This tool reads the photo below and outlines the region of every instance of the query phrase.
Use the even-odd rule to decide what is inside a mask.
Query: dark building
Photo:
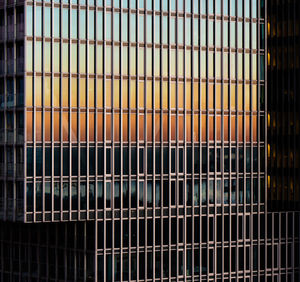
[[[299,281],[299,191],[297,117],[298,26],[296,1],[228,0],[42,0],[30,1],[0,0],[0,281],[272,281]],[[284,55],[272,65],[274,54],[293,54],[294,58],[287,65]],[[276,25],[285,27],[288,21],[295,32],[273,32]],[[279,120],[284,124],[280,130],[270,125]],[[289,87],[292,74],[295,88]],[[290,124],[290,114],[295,118]]]

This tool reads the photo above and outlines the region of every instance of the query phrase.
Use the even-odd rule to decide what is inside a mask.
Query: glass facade
[[[299,238],[284,229],[286,221],[299,228],[299,215],[293,213],[267,214],[267,110],[265,89],[267,85],[266,26],[266,6],[264,0],[42,0],[28,0],[24,3],[11,1],[0,1],[0,29],[9,31],[0,41],[5,50],[0,58],[0,77],[3,81],[3,105],[0,109],[0,125],[4,133],[0,149],[4,172],[0,178],[1,219],[31,223],[26,225],[17,223],[7,224],[7,232],[0,232],[3,266],[0,270],[0,278],[21,277],[28,280],[49,277],[53,280],[114,281],[166,280],[179,281],[271,281],[272,277],[286,277],[287,281],[298,281],[299,273]],[[26,252],[34,255],[20,267],[16,267],[5,259],[8,249],[18,250],[24,242]],[[19,17],[23,28],[23,34],[9,39],[11,35],[9,22],[10,12],[15,23]],[[22,46],[22,69],[9,72],[11,54],[18,60],[18,45]],[[22,104],[12,103],[9,94],[13,84],[22,88]],[[10,160],[18,168],[18,153],[22,174],[5,174]],[[18,130],[18,114],[21,121],[22,135],[14,134],[9,144],[9,132]],[[9,238],[15,228],[27,235]],[[271,228],[280,230],[281,237],[269,233]],[[50,231],[53,226],[53,234],[44,236],[44,230]],[[14,259],[25,261],[17,253]],[[74,244],[67,244],[73,234]],[[272,237],[277,242],[276,249],[272,243]],[[283,252],[289,263],[283,262]],[[278,261],[272,260],[275,251]],[[30,239],[34,232],[37,238]],[[37,264],[40,270],[33,271]]]
[[[271,210],[300,210],[299,180],[299,124],[300,120],[299,105],[300,101],[297,95],[300,86],[298,77],[299,71],[299,45],[298,41],[300,37],[298,29],[299,21],[299,15],[293,11],[299,11],[300,7],[298,1],[290,1],[287,3],[280,1],[271,1],[268,14],[268,69],[270,76],[270,80],[274,82],[268,85],[268,91],[273,94],[268,96],[268,133],[269,137],[268,144],[268,197]],[[287,25],[283,28],[283,23]],[[280,46],[286,46],[282,49]]]

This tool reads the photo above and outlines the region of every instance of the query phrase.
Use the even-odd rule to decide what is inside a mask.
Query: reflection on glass
[[[231,116],[231,141],[236,141],[236,116]]]
[[[97,116],[97,141],[102,142],[103,142],[103,131],[104,127],[103,122],[103,113],[98,113]]]
[[[35,129],[36,133],[36,141],[42,141],[42,112],[38,111],[37,110],[35,119],[36,123]]]
[[[137,119],[137,115],[135,113],[131,113],[130,116],[130,129],[131,141],[134,142],[136,141],[137,137],[136,125]]]
[[[62,121],[62,125],[63,137],[63,141],[69,141],[69,116],[68,112],[63,112]]]
[[[54,77],[53,80],[53,88],[54,86],[53,92],[54,96],[53,97],[53,106],[55,107],[59,107],[60,105],[60,79],[58,77]]]
[[[95,91],[94,86],[95,88],[95,82],[93,78],[89,78],[88,93],[89,93],[88,97],[89,101],[89,107],[95,107]]]
[[[201,134],[201,140],[204,142],[206,142],[206,114],[202,114],[201,117],[201,129],[202,127]]]
[[[89,115],[89,141],[94,142],[95,140],[95,114],[92,112],[90,112]]]
[[[97,102],[97,108],[103,108],[103,98],[104,100],[103,95],[103,79],[97,79],[97,98],[96,96]]]
[[[152,137],[152,132],[153,128],[152,123],[152,117],[153,119],[152,113],[147,113],[147,140],[148,142],[152,142],[153,138]]]
[[[123,133],[123,140],[124,142],[128,142],[128,129],[129,131],[128,124],[128,115],[129,114],[125,113],[123,115],[123,125],[122,129]]]
[[[155,141],[160,141],[160,113],[155,113]]]
[[[33,112],[29,111],[27,111],[26,119],[27,121],[27,126],[26,124],[27,133],[26,131],[27,137],[27,141],[33,141],[33,128],[32,124],[33,120]]]
[[[51,141],[51,112],[49,111],[45,111],[44,125],[45,137],[45,141],[47,142]]]
[[[62,80],[62,106],[64,107],[68,107],[69,105],[69,79],[65,77],[63,77]]]
[[[243,140],[243,117],[244,116],[240,115],[238,117],[238,128],[239,142],[242,142]]]
[[[71,105],[72,107],[76,107],[78,106],[77,101],[78,97],[77,99],[77,78],[71,78]]]
[[[107,141],[111,141],[111,134],[112,128],[111,113],[107,113],[106,116],[106,139]]]
[[[85,113],[80,113],[80,139],[81,143],[82,141],[86,141],[87,138],[86,133],[86,113],[84,112]]]
[[[144,135],[144,114],[139,114],[139,141],[143,141],[145,140]]]
[[[36,76],[35,79],[35,104],[37,107],[41,107],[42,105],[42,77]]]
[[[77,112],[72,112],[72,116],[71,129],[71,139],[74,143],[75,142],[78,140],[77,135],[78,137],[78,132],[77,125],[78,127],[77,116]]]
[[[60,141],[60,112],[54,112],[54,141]]]
[[[79,99],[79,106],[82,107],[86,107],[86,79],[84,78],[80,78]]]

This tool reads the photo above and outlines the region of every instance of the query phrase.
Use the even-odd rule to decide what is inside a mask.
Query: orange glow
[[[128,109],[128,80],[123,80],[122,83],[122,108],[124,109]]]
[[[36,141],[42,141],[42,112],[38,112],[37,110],[36,115],[36,120],[35,118],[36,126],[35,128],[36,132]]]
[[[223,106],[224,110],[228,110],[229,108],[229,101],[228,88],[228,84],[224,84],[223,87]]]
[[[252,85],[252,109],[253,111],[257,111],[257,85]]]
[[[115,113],[114,116],[114,141],[119,142],[120,140],[120,115],[119,113]]]
[[[173,115],[171,117],[171,140],[174,141],[176,140],[176,117],[177,116]]]
[[[217,110],[221,110],[221,84],[216,84],[216,108]]]
[[[144,141],[144,114],[140,114],[139,117],[139,139],[140,141]]]
[[[160,113],[155,113],[155,141],[160,141]]]
[[[103,108],[103,79],[97,79],[97,108]]]
[[[171,82],[171,91],[170,89],[171,93],[170,92],[171,96],[170,94],[171,97],[171,108],[175,109],[176,107],[176,84],[175,82]]]
[[[44,120],[45,125],[43,126],[45,126],[44,131],[45,129],[45,141],[51,141],[51,112],[49,111],[45,111],[45,122]]]
[[[193,139],[195,142],[199,142],[199,114],[194,114],[194,124]]]
[[[54,87],[54,91],[53,106],[56,107],[60,107],[60,79],[58,77],[54,77],[53,81]]]
[[[191,119],[192,121],[191,116],[191,114],[187,114],[186,117],[186,140],[187,142],[191,142],[192,141],[191,130],[192,126]]]
[[[89,115],[89,141],[90,141],[94,142],[95,140],[95,114],[92,112],[90,112]]]
[[[41,77],[37,76],[35,78],[35,104],[37,107],[41,107],[42,105],[42,81]]]
[[[165,81],[163,81],[162,84],[162,108],[164,109],[168,109],[168,83]]]
[[[136,93],[136,81],[134,80],[130,80],[130,105],[131,109],[136,109],[137,104],[136,103],[137,98]]]
[[[209,116],[209,141],[214,141],[214,118],[213,116]]]
[[[199,109],[199,83],[197,82],[195,83],[194,84],[193,95],[193,99],[194,109],[197,110]]]
[[[201,140],[204,142],[206,142],[206,114],[202,114],[201,117]]]
[[[123,133],[123,141],[128,142],[128,115],[127,113],[123,113],[123,129],[122,127]]]
[[[236,110],[236,91],[235,84],[232,84],[231,89],[231,97],[230,95],[231,103],[231,108],[232,110]]]
[[[206,106],[206,83],[202,82],[201,89],[201,110],[205,110],[207,109]]]
[[[147,113],[147,140],[148,142],[152,142],[153,141],[152,132],[153,129],[152,124],[152,113]]]
[[[246,137],[246,142],[250,142],[250,130],[251,132],[250,123],[250,117],[248,114],[246,117],[246,125],[245,129]]]
[[[80,113],[80,139],[81,143],[82,141],[86,141],[87,140],[86,129],[86,113],[84,112],[85,113]]]
[[[94,79],[90,78],[89,79],[89,91],[88,89],[89,97],[89,107],[90,107],[94,108],[95,106],[95,84]]]
[[[246,111],[250,111],[250,85],[245,85],[245,109]]]
[[[159,81],[155,81],[155,109],[160,109],[160,83]]]
[[[242,142],[243,140],[243,117],[244,116],[240,115],[238,117],[238,126],[239,134],[238,132],[239,136],[239,142]]]
[[[76,78],[72,78],[72,86],[71,84],[72,90],[72,96],[71,100],[72,99],[71,103],[72,107],[76,107],[78,106],[77,99],[77,80]]]
[[[69,116],[68,112],[63,112],[62,130],[63,132],[63,141],[69,141]]]
[[[46,107],[50,107],[51,105],[51,78],[49,77],[45,77],[44,80],[44,106]]]
[[[208,86],[209,95],[208,96],[209,109],[214,109],[214,84],[211,84],[211,82]]]
[[[224,116],[224,141],[229,141],[229,118],[226,114],[226,116]]]
[[[184,106],[184,86],[182,82],[179,82],[178,85],[178,107],[182,109]]]
[[[27,123],[27,127],[26,125],[27,131],[27,141],[33,141],[33,130],[32,130],[33,128],[32,124],[33,120],[33,112],[29,111],[27,111],[27,117],[26,115]]]
[[[130,119],[131,135],[131,141],[134,142],[135,142],[137,138],[136,125],[137,115],[135,113],[131,113],[130,115]]]
[[[28,76],[26,79],[26,106],[28,107],[32,107],[33,103],[33,95],[32,90],[33,80],[31,76]]]
[[[106,84],[105,88],[106,86],[105,92],[106,90],[106,99],[105,103],[106,107],[111,108],[111,80],[106,80]]]
[[[146,92],[147,90],[146,95],[147,110],[148,109],[152,109],[153,105],[152,98],[152,81],[147,81],[146,83],[147,87]]]
[[[111,113],[107,113],[105,117],[106,117],[106,139],[107,141],[111,141],[111,128],[112,130],[111,126],[112,128],[111,119]]]
[[[73,142],[77,142],[78,140],[77,135],[78,137],[78,130],[77,123],[78,125],[77,116],[77,112],[72,112],[72,120],[71,135],[71,139]]]
[[[103,113],[99,113],[98,111],[97,118],[97,141],[102,142],[103,142]]]
[[[54,112],[54,141],[60,141],[60,112]]]
[[[115,81],[114,79],[114,108],[120,108],[120,81],[116,79]]]
[[[238,110],[241,111],[243,110],[243,84],[238,84],[238,96],[237,94],[238,98]]]
[[[79,100],[79,104],[80,102],[79,106],[82,107],[86,107],[86,79],[84,78],[80,78],[80,83]]]
[[[62,106],[64,107],[68,107],[69,105],[69,82],[68,78],[64,78],[66,77],[62,78]]]
[[[139,108],[143,108],[145,107],[144,100],[144,82],[142,81],[140,81],[139,84]]]
[[[179,140],[182,141],[184,140],[184,127],[185,129],[184,124],[184,117],[185,116],[181,115],[179,117],[178,123],[179,121],[179,127],[178,125],[179,131]]]
[[[257,142],[257,115],[253,115],[252,123],[252,127],[253,141],[256,142]]]
[[[236,116],[231,116],[231,141],[236,141]]]
[[[190,110],[192,108],[192,104],[191,89],[191,84],[190,82],[186,82],[186,109]]]
[[[221,131],[222,133],[221,126],[221,117],[222,116],[218,115],[216,117],[216,137],[217,141],[221,141]]]
[[[168,129],[169,131],[168,122],[168,114],[164,113],[163,116],[163,141],[168,141]]]

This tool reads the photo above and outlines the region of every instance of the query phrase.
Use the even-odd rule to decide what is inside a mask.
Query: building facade
[[[25,1],[1,0],[0,5],[0,159],[0,281],[223,281],[299,281],[299,213],[271,210],[269,184],[276,174],[269,170],[268,160],[271,144],[267,138],[269,119],[267,92],[268,58],[267,35],[270,22],[267,13],[270,9],[263,0],[44,0]]]

